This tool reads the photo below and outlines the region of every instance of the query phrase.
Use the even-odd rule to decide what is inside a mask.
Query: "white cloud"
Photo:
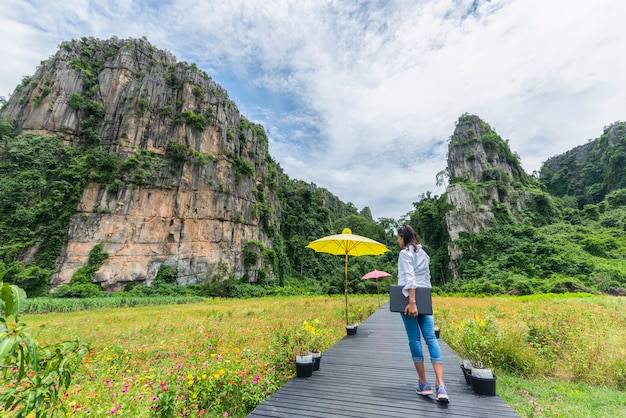
[[[88,36],[147,37],[156,47],[172,51],[180,60],[195,62],[227,90],[247,118],[265,124],[270,136],[270,152],[291,177],[318,184],[360,208],[369,205],[375,217],[398,217],[412,209],[412,203],[428,190],[440,195],[444,190],[435,187],[435,174],[446,167],[447,142],[458,116],[465,112],[479,115],[499,133],[521,157],[527,171],[535,170],[549,157],[600,136],[603,126],[624,118],[626,98],[626,58],[621,52],[626,39],[622,26],[626,3],[619,0],[588,2],[526,0],[488,1],[437,0],[418,2],[411,0],[388,2],[279,1],[243,0],[229,2],[175,1],[67,1],[63,2],[4,0],[0,6],[0,36],[6,40],[0,47],[5,64],[0,70],[0,95],[6,95],[63,41]]]

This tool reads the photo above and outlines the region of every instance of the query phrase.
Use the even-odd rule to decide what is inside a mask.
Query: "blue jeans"
[[[413,362],[418,363],[423,363],[424,359],[420,337],[420,331],[424,338],[429,352],[431,363],[435,364],[443,362],[441,355],[441,351],[438,342],[436,338],[434,320],[433,316],[420,314],[417,317],[405,315],[404,313],[400,313],[402,317],[409,342],[410,351],[412,356]]]

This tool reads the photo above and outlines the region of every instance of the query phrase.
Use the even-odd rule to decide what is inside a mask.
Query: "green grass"
[[[58,312],[69,312],[99,309],[112,309],[125,307],[184,304],[189,303],[198,303],[207,300],[207,298],[192,296],[166,296],[144,297],[134,297],[119,296],[115,297],[74,298],[52,298],[46,297],[29,299],[24,314],[42,314]]]
[[[498,373],[497,394],[522,417],[557,417],[580,418],[594,418],[605,417],[609,418],[626,417],[626,392],[600,386],[595,386],[582,383],[571,383],[541,378],[523,378],[504,373]]]

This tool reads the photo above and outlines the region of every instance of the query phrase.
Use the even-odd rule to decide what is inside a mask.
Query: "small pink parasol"
[[[388,273],[383,271],[374,270],[362,276],[362,280],[371,279],[373,278],[376,279],[377,290],[378,294],[378,298],[379,308],[380,306],[380,293],[378,281],[378,278],[391,277],[392,275]]]

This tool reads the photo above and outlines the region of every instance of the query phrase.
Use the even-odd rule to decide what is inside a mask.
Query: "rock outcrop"
[[[492,222],[498,213],[514,217],[519,220],[526,205],[527,194],[520,186],[528,183],[528,176],[522,169],[517,156],[511,152],[506,141],[504,141],[493,131],[491,127],[477,116],[464,114],[460,117],[450,141],[447,162],[450,183],[446,190],[446,201],[452,208],[446,215],[446,224],[450,239],[448,250],[451,272],[456,280],[460,280],[458,263],[463,253],[455,243],[463,233],[476,233],[491,227]]]
[[[260,269],[270,276],[272,265],[265,265],[262,255],[252,266],[244,263],[244,250],[251,242],[253,248],[272,248],[266,227],[280,219],[280,207],[274,192],[279,169],[268,154],[268,144],[264,129],[243,118],[225,90],[194,65],[178,62],[171,53],[157,49],[142,39],[112,39],[104,41],[91,38],[62,43],[59,51],[39,67],[33,77],[17,88],[0,116],[15,119],[18,131],[63,135],[68,146],[102,145],[111,154],[117,155],[124,170],[117,181],[109,184],[89,183],[70,223],[67,237],[52,280],[52,289],[69,282],[76,270],[86,265],[91,248],[101,242],[109,256],[97,274],[97,280],[106,290],[121,290],[126,283],[150,284],[162,264],[178,269],[179,283],[194,283],[202,280],[221,264],[240,277],[247,273],[254,282]]]

